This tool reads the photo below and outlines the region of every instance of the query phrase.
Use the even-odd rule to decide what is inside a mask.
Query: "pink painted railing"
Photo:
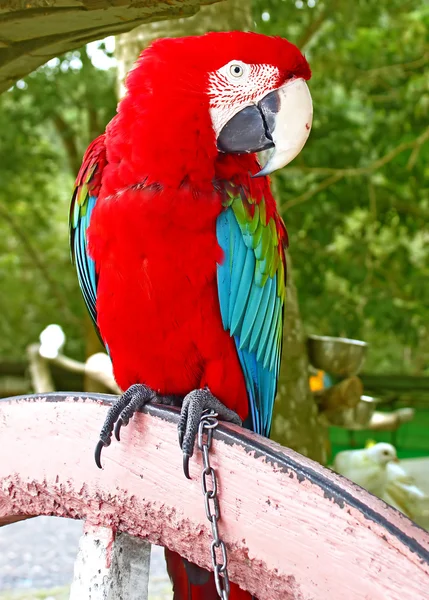
[[[221,534],[228,548],[230,578],[262,600],[355,600],[423,600],[429,598],[429,535],[397,511],[340,476],[292,451],[237,427],[221,425],[215,433],[211,461],[219,476],[221,512]],[[53,515],[86,520],[87,524],[112,528],[168,547],[201,566],[210,568],[210,532],[205,513],[200,481],[201,458],[197,453],[191,460],[191,482],[183,476],[176,428],[178,413],[173,409],[150,406],[123,429],[121,443],[114,442],[102,452],[103,471],[97,470],[93,458],[94,446],[112,396],[63,394],[57,393],[0,400],[0,435],[2,450],[0,465],[0,525],[37,515]]]

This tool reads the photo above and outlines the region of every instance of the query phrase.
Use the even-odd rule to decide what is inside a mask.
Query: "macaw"
[[[76,181],[70,215],[71,248],[86,306],[111,357],[118,386],[126,391],[109,410],[96,450],[96,461],[99,467],[101,448],[110,444],[113,428],[118,441],[120,429],[141,406],[151,401],[182,406],[178,430],[185,474],[189,477],[188,465],[202,412],[212,407],[222,419],[243,425],[262,435],[269,436],[281,356],[286,267],[285,256],[287,234],[270,189],[268,174],[292,161],[307,141],[312,122],[312,101],[306,82],[311,74],[308,63],[297,47],[285,39],[253,33],[231,32],[184,38],[157,40],[143,51],[127,78],[127,92],[105,132],[89,145]],[[168,569],[173,579],[175,600],[217,598],[213,576],[167,552]],[[248,599],[250,595],[231,583],[231,600]],[[273,153],[262,169],[256,153],[271,148]]]

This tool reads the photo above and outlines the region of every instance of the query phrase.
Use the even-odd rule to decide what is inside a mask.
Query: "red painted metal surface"
[[[232,426],[221,426],[215,435],[212,463],[220,474],[221,534],[228,546],[230,578],[263,600],[387,600],[424,600],[429,598],[429,535],[399,513],[357,486],[315,463],[270,441]],[[0,437],[2,444],[2,459],[0,463],[0,524],[40,514],[86,519],[87,523],[109,527],[167,546],[202,566],[210,568],[210,531],[205,515],[199,477],[202,465],[199,455],[191,459],[191,481],[184,479],[176,433],[177,411],[153,406],[135,417],[122,434],[122,441],[104,449],[102,472],[94,466],[93,451],[111,396],[101,396],[89,398],[56,394],[0,401]]]

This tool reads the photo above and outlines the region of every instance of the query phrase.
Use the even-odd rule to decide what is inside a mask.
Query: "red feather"
[[[101,187],[88,232],[88,250],[96,265],[98,278],[97,299],[98,326],[112,358],[116,380],[123,390],[136,383],[144,383],[162,394],[185,394],[194,389],[208,386],[212,393],[244,420],[249,410],[246,388],[234,341],[222,327],[216,277],[216,263],[223,259],[216,237],[216,220],[222,209],[222,196],[213,182],[224,180],[245,185],[256,202],[264,195],[268,215],[275,218],[280,239],[286,241],[286,233],[270,192],[267,178],[253,179],[250,174],[259,171],[255,155],[219,155],[209,112],[209,100],[206,92],[208,75],[232,59],[277,65],[280,75],[279,86],[291,73],[308,79],[310,75],[308,64],[297,48],[285,40],[248,33],[211,34],[202,37],[158,41],[143,53],[127,79],[128,93],[118,106],[118,114],[107,127],[105,137],[107,162],[102,170]],[[216,599],[212,578],[207,586],[192,586],[191,594],[182,560],[167,552],[170,573],[174,580],[175,600]],[[251,599],[251,595],[232,585],[231,600]]]
[[[233,339],[222,327],[216,281],[216,264],[222,257],[215,233],[216,218],[222,208],[220,195],[214,193],[195,196],[188,185],[178,190],[138,189],[125,191],[120,198],[100,198],[93,212],[89,234],[89,251],[96,263],[98,274],[97,307],[99,329],[111,355],[118,384],[123,390],[135,383],[144,383],[163,394],[185,394],[194,389],[208,386],[214,395],[245,419],[248,409],[247,394]]]
[[[214,575],[210,574],[208,582],[203,585],[192,585],[190,584],[182,558],[178,554],[166,549],[165,552],[168,573],[173,583],[173,600],[219,600],[214,579]],[[251,600],[252,596],[234,583],[230,582],[230,600]]]

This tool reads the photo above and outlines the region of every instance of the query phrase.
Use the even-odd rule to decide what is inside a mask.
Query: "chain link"
[[[201,481],[204,498],[205,508],[207,518],[211,524],[213,540],[210,547],[216,587],[219,597],[223,600],[229,600],[230,587],[227,566],[227,554],[225,544],[219,534],[218,523],[220,519],[220,510],[218,496],[218,485],[215,471],[210,464],[209,452],[211,447],[214,429],[218,426],[218,414],[212,410],[204,412],[201,418],[199,426],[197,439],[198,447],[202,453],[204,468],[201,475]]]

